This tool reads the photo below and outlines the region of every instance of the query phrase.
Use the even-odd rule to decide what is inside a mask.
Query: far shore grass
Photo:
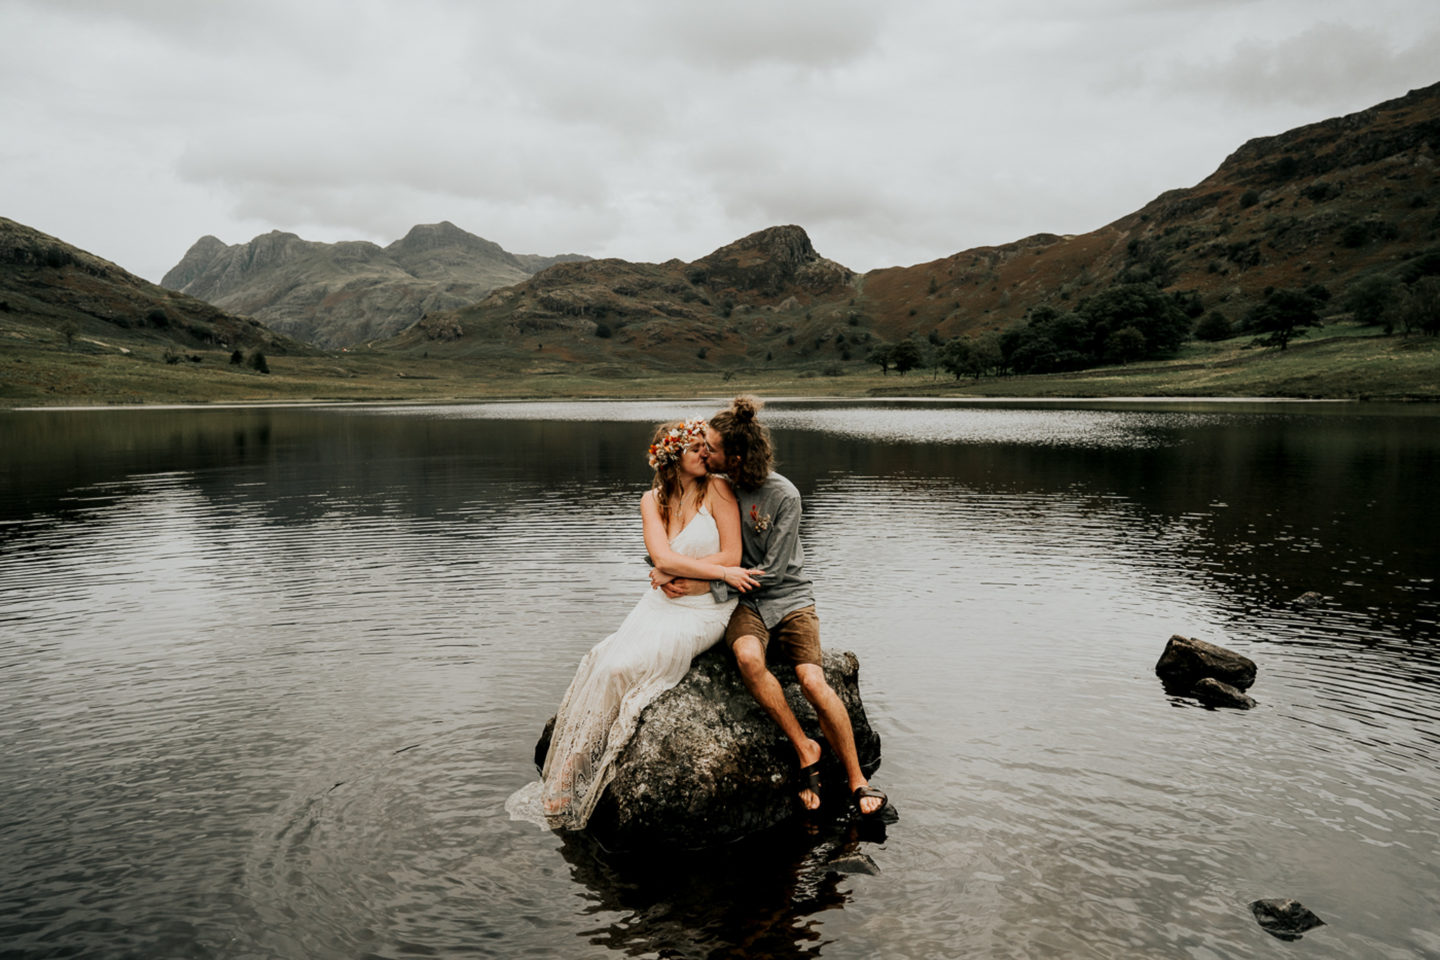
[[[423,359],[372,350],[304,357],[269,356],[269,375],[231,364],[225,351],[191,352],[201,360],[166,364],[159,347],[122,353],[93,342],[70,346],[23,340],[0,341],[0,407],[285,402],[456,402],[482,400],[593,398],[672,398],[751,392],[773,396],[849,397],[1100,398],[1232,397],[1367,400],[1440,400],[1440,337],[1377,335],[1377,329],[1334,323],[1312,337],[1292,342],[1288,350],[1252,347],[1247,337],[1216,343],[1190,342],[1172,359],[1063,374],[956,379],[944,372],[921,368],[901,375],[857,362],[796,369],[737,364],[690,372],[656,372],[611,365],[529,368],[511,359],[494,361]]]

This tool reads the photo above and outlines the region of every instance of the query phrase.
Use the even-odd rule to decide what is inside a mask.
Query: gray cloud
[[[1310,26],[1300,33],[1271,42],[1248,39],[1240,42],[1225,57],[1207,62],[1179,65],[1168,78],[1169,88],[1192,96],[1201,90],[1214,90],[1232,104],[1247,106],[1287,103],[1309,107],[1341,102],[1357,102],[1363,106],[1436,81],[1440,59],[1440,30],[1421,31],[1403,45],[1374,28],[1324,21]]]
[[[693,259],[744,234],[781,221],[805,225],[822,253],[857,269],[924,261],[1040,231],[1084,232],[1134,209],[1163,190],[1199,181],[1244,140],[1363,107],[1440,78],[1440,6],[1426,0],[1198,0],[1020,0],[1004,5],[936,0],[807,0],[699,6],[654,0],[537,0],[523,5],[424,0],[370,2],[251,0],[0,0],[8,54],[0,63],[0,118],[10,136],[0,143],[0,211],[157,279],[201,233],[236,242],[275,228],[319,240],[362,238],[388,243],[415,223],[447,219],[521,253],[578,252],[640,260]]]

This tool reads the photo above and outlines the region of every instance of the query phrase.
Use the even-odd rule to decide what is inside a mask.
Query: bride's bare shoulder
[[[710,497],[716,498],[720,503],[737,503],[737,498],[728,480],[722,477],[715,476],[710,478],[708,485]]]

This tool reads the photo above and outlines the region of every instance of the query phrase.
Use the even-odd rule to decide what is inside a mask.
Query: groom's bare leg
[[[829,685],[820,666],[809,663],[799,663],[794,666],[803,694],[816,710],[818,720],[825,737],[841,760],[847,776],[851,793],[869,784],[860,766],[849,714],[840,698]],[[868,816],[878,810],[882,803],[879,797],[865,797],[860,800],[860,811]]]
[[[782,686],[766,665],[765,648],[757,636],[747,635],[737,639],[732,646],[743,681],[757,702],[776,723],[795,748],[802,768],[819,761],[822,752],[819,744],[807,736],[785,699]],[[806,809],[813,810],[820,806],[820,797],[807,787],[800,792],[799,797]],[[851,754],[855,754],[852,735]]]

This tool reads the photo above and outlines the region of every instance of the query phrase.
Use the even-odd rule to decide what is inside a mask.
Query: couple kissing
[[[800,539],[801,499],[795,486],[775,470],[769,431],[758,418],[760,402],[741,396],[707,422],[697,418],[660,426],[647,452],[655,475],[641,502],[645,547],[652,563],[651,586],[616,631],[587,652],[561,702],[539,780],[514,793],[506,803],[510,816],[558,829],[583,829],[613,776],[616,760],[635,732],[642,709],[684,677],[694,657],[723,639],[731,651],[747,689],[790,741],[797,755],[798,802],[808,811],[821,807],[821,744],[806,735],[767,664],[767,649],[793,664],[803,694],[814,708],[824,737],[841,761],[854,809],[864,818],[879,816],[888,798],[867,782],[859,763],[848,711],[825,678],[812,583],[805,575]]]

